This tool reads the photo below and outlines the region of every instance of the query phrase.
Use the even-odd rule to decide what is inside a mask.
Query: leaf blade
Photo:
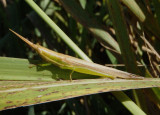
[[[18,107],[22,106],[26,106],[34,104],[42,103],[59,100],[66,99],[79,96],[88,95],[92,94],[99,93],[114,91],[118,91],[132,89],[146,88],[153,87],[160,87],[160,79],[150,78],[142,80],[130,80],[116,79],[118,80],[101,79],[73,80],[73,82],[67,81],[53,81],[47,82],[41,81],[0,81],[0,96],[1,100],[0,105],[0,110],[1,110]]]

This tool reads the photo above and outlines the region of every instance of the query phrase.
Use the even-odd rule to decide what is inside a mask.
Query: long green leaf
[[[141,88],[156,87],[160,87],[160,79],[155,79],[135,80],[124,80],[120,79],[120,80],[99,79],[98,79],[91,79],[87,80],[74,80],[73,82],[67,81],[53,81],[48,82],[36,81],[0,81],[0,100],[1,98],[0,105],[0,110],[4,110],[6,109],[18,107],[47,102],[70,98],[80,96],[98,93],[114,91],[119,91],[124,90]]]
[[[160,79],[152,78],[153,79],[135,80],[128,80],[118,79],[114,80],[108,79],[91,79],[73,80],[73,82],[67,81],[69,80],[61,81],[63,80],[57,81],[54,80],[54,77],[59,76],[59,79],[62,79],[69,78],[69,73],[71,72],[64,70],[57,68],[59,67],[51,66],[53,67],[44,66],[43,69],[37,69],[36,66],[30,68],[29,66],[31,62],[37,62],[35,61],[29,61],[25,59],[21,59],[11,58],[1,57],[0,60],[0,79],[3,81],[0,81],[0,110],[4,110],[6,109],[35,104],[53,101],[75,97],[80,96],[92,94],[106,92],[115,91],[119,91],[131,89],[145,88],[154,87],[160,87]],[[93,76],[84,75],[85,74],[74,73],[74,78],[85,78],[88,76],[88,78],[93,78]],[[135,105],[133,101],[131,105]],[[115,94],[115,96],[118,95],[119,94]]]
[[[82,58],[88,61],[92,61],[84,54],[84,52],[78,47],[77,46],[64,32],[50,19],[40,8],[37,4],[35,4],[33,0],[25,0],[37,13],[53,30],[59,35],[68,46]]]
[[[117,40],[118,38],[118,43],[119,43],[123,58],[127,71],[132,73],[139,74],[138,68],[136,64],[136,60],[132,49],[131,44],[129,37],[129,35],[125,21],[124,15],[122,9],[120,5],[120,2],[117,0],[107,0],[108,5],[110,14],[112,18],[113,24],[115,29]],[[139,105],[139,100],[138,96],[134,95],[136,101],[139,106],[140,104]]]
[[[41,63],[40,61],[36,61],[23,59],[14,58],[0,57],[0,80],[21,80],[38,81],[53,81],[61,79],[65,80],[70,78],[69,77],[69,76],[71,72],[70,70],[63,70],[58,67],[51,64]],[[74,80],[75,78],[77,79],[82,78],[80,79],[91,78],[98,78],[97,76],[93,76],[84,74],[79,74],[81,73],[74,72],[72,76]],[[13,76],[14,74],[14,78]]]
[[[118,0],[107,0],[107,4],[110,12],[110,14],[112,18],[113,24],[116,32],[116,36],[118,40],[122,54],[125,65],[128,72],[131,72],[136,74],[136,73],[138,74],[137,70],[138,70],[136,65],[136,61],[134,55],[131,45],[128,32],[126,24],[124,19],[124,15],[123,14],[120,6]]]

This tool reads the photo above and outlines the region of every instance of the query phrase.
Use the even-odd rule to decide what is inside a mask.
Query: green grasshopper
[[[94,75],[103,77],[107,77],[113,79],[117,78],[128,79],[143,79],[144,77],[126,72],[121,71],[113,68],[108,67],[98,64],[90,62],[80,59],[74,57],[59,53],[56,52],[48,49],[39,45],[40,44],[34,44],[22,36],[10,29],[8,29],[12,32],[25,42],[39,54],[42,58],[48,62],[53,64],[63,69],[67,69],[72,70],[71,74],[70,75],[70,80],[72,80],[72,76],[71,76],[74,71],[81,73]]]

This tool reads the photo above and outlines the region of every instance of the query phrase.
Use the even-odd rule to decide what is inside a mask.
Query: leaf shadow
[[[29,60],[29,61],[32,65],[30,66],[35,66],[37,71],[40,71],[44,73],[42,74],[45,74],[49,72],[50,74],[51,72],[50,76],[53,78],[51,79],[62,80],[60,79],[65,80],[69,80],[70,78],[71,70],[63,69],[60,68],[50,63],[43,62],[41,61]],[[84,74],[76,72],[73,72],[72,75],[72,79],[92,79],[99,78],[99,76],[90,75],[88,74]]]

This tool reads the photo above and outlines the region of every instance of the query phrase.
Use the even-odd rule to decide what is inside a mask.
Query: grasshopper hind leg
[[[74,71],[73,69],[70,74],[70,80],[72,83],[72,75]]]

